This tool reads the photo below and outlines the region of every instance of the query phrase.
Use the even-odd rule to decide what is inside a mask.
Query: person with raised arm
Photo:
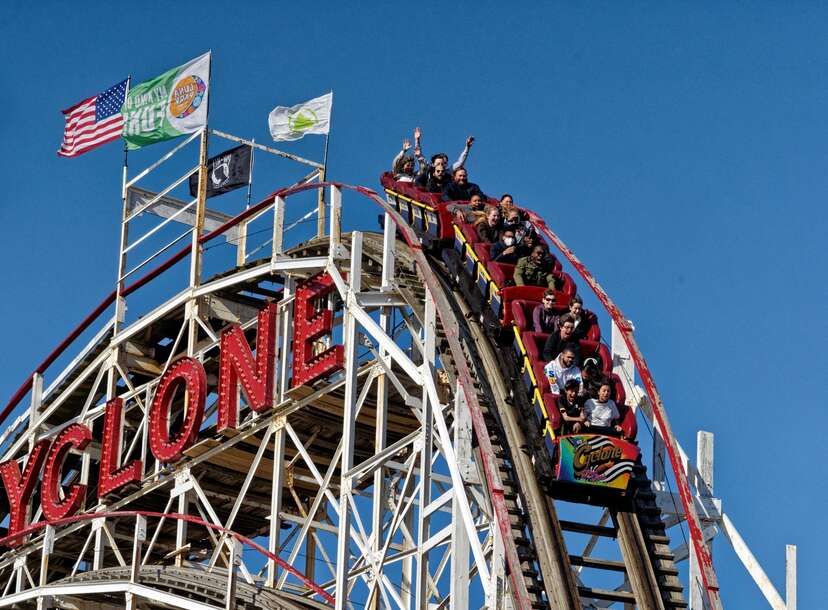
[[[414,161],[414,157],[407,155],[407,151],[412,147],[410,141],[406,137],[403,141],[402,149],[395,157],[392,162],[392,172],[395,180],[399,182],[413,182],[415,178]],[[419,165],[422,167],[422,163]]]
[[[441,158],[444,160],[446,173],[450,176],[458,169],[464,166],[471,148],[475,140],[474,136],[468,136],[463,150],[456,161],[449,168],[448,159],[448,155],[444,153],[439,153],[432,156],[431,161],[431,165],[426,168],[427,170],[432,168],[436,159]],[[414,133],[415,141],[415,149],[421,150],[421,143],[422,131],[417,126]]]

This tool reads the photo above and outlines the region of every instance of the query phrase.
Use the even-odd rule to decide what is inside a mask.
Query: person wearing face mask
[[[513,231],[506,227],[501,233],[500,239],[497,243],[493,245],[490,251],[491,259],[497,263],[516,264],[519,257],[518,247],[515,242],[515,236]]]
[[[504,226],[511,228],[515,234],[515,244],[522,245],[526,235],[534,232],[534,228],[530,222],[522,219],[520,210],[514,207],[505,212],[501,211],[504,217]],[[527,251],[525,255],[530,254]]]

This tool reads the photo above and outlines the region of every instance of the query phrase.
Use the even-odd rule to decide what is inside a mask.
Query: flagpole
[[[251,203],[252,191],[252,186],[254,163],[254,156],[255,146],[249,146],[251,150],[250,155],[250,160],[249,171],[248,186],[246,198],[246,209],[250,207]],[[255,145],[255,137],[250,141]]]
[[[125,305],[121,296],[124,284],[123,279],[126,262],[126,257],[125,250],[127,246],[128,235],[127,230],[128,205],[127,196],[128,163],[128,148],[127,141],[124,139],[124,149],[122,171],[122,215],[120,237],[118,271],[116,287],[115,313],[113,327],[113,333],[117,335],[120,325],[125,317]],[[131,83],[131,75],[128,75],[126,88],[124,95],[124,105],[128,98]]]
[[[324,188],[319,189],[317,228],[317,234],[319,238],[325,236],[326,214],[326,209]],[[328,120],[328,133],[326,133],[323,158],[323,167],[320,173],[320,182],[325,182],[327,175],[327,168],[329,141],[332,120],[332,100],[331,103],[331,108]],[[331,89],[331,94],[333,93]]]

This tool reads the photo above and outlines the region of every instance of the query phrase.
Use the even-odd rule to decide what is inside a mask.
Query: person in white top
[[[614,401],[610,398],[611,392],[611,386],[609,382],[602,382],[599,388],[597,398],[587,400],[584,406],[584,415],[586,419],[584,425],[587,430],[598,433],[622,433],[622,427],[618,425],[620,416],[618,409]]]
[[[575,363],[577,347],[573,344],[566,344],[558,356],[547,364],[544,369],[546,375],[552,392],[559,395],[563,392],[566,382],[572,379],[577,379],[581,384],[581,372]]]

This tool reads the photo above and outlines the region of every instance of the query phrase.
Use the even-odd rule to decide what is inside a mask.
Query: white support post
[[[493,537],[491,556],[491,565],[490,578],[488,583],[485,598],[485,603],[487,610],[502,610],[504,601],[505,594],[504,587],[506,578],[504,569],[505,559],[502,536],[499,528],[495,522],[491,529]]]
[[[139,582],[143,543],[147,540],[147,519],[139,514],[136,519],[134,534],[130,574],[130,582],[136,584]]]
[[[277,384],[278,389],[277,394],[279,403],[283,402],[286,398],[286,394],[288,390],[289,378],[290,354],[293,335],[293,303],[288,303],[285,307],[280,309],[279,313],[280,327],[280,333],[279,370]],[[294,298],[296,289],[296,282],[294,278],[288,275],[284,280],[283,301],[286,302]]]
[[[713,497],[713,482],[714,434],[704,431],[697,431],[697,449],[696,462],[699,475],[695,483],[696,492],[702,499]],[[701,574],[695,553],[690,553],[688,565],[689,573],[688,581],[689,585],[689,610],[704,610],[705,606],[704,601],[705,597],[702,584]],[[703,525],[708,524],[703,521]]]
[[[268,540],[268,552],[278,556],[279,548],[280,529],[281,522],[279,516],[282,504],[282,494],[284,483],[285,470],[284,466],[285,440],[286,435],[284,418],[279,418],[273,424],[274,449],[272,479],[270,523],[270,528]],[[272,559],[268,559],[266,586],[275,588],[278,569],[276,562]]]
[[[357,387],[357,362],[356,319],[352,312],[352,308],[358,307],[355,296],[361,289],[362,236],[361,232],[353,232],[352,237],[351,264],[350,269],[350,287],[347,293],[345,307],[343,341],[345,348],[345,394],[343,408],[343,428],[341,460],[341,476],[339,506],[339,521],[336,562],[336,599],[335,610],[342,610],[346,608],[350,589],[348,578],[350,563],[351,513],[350,506],[351,481],[344,476],[353,468],[356,400],[358,396]],[[332,188],[332,207],[331,222],[335,223],[334,199],[339,197],[338,189]],[[332,253],[334,244],[332,232]]]
[[[32,383],[28,430],[29,434],[29,452],[33,450],[37,435],[37,423],[40,413],[42,403],[43,387],[43,376],[39,373],[34,373],[32,377]]]
[[[384,485],[385,471],[384,467],[379,467],[374,474],[372,514],[372,551],[377,558],[382,551],[383,517],[385,513],[384,499],[385,493]],[[387,438],[387,418],[389,383],[386,373],[377,374],[376,388],[375,453],[378,454],[385,449]],[[390,215],[386,213],[384,226],[381,292],[392,290],[395,266],[396,225]],[[392,333],[392,307],[382,307],[380,313],[380,327],[389,337]],[[391,368],[391,359],[384,347],[380,344],[378,356]],[[371,597],[373,606],[368,610],[380,610],[380,595]]]
[[[237,539],[231,538],[228,542],[230,549],[230,555],[228,565],[228,577],[226,593],[225,610],[234,610],[236,607],[236,597],[237,569],[241,562],[241,544]]]
[[[451,557],[450,610],[469,610],[469,564],[470,548],[468,535],[461,519],[454,518],[452,522],[451,542],[452,546]],[[472,424],[464,392],[458,383],[455,390],[454,413],[454,437],[457,465],[465,480],[469,477],[472,457]],[[456,490],[452,500],[452,515],[460,515],[460,510],[456,495],[465,491]]]
[[[285,205],[285,199],[280,196],[276,196],[274,202],[274,217],[272,239],[272,254],[271,261],[274,262],[284,253],[284,227]]]
[[[797,547],[794,545],[786,545],[786,610],[796,610],[797,602]]]
[[[419,514],[417,560],[417,571],[415,597],[415,610],[428,610],[430,598],[428,552],[425,544],[430,536],[430,519],[427,508],[431,502],[431,467],[433,447],[433,410],[441,406],[433,404],[424,384],[422,395],[422,432],[419,441],[420,456],[419,463],[420,474],[419,491]],[[432,377],[435,359],[436,314],[433,297],[428,289],[426,289],[424,319],[422,330],[423,360],[421,371],[423,378]],[[456,495],[462,494],[464,490],[456,489]]]
[[[189,471],[185,470],[180,473],[176,474],[176,482],[175,486],[170,493],[178,498],[178,513],[184,515],[188,514],[192,484],[189,480]],[[185,547],[187,542],[188,530],[186,521],[179,518],[176,522],[176,535],[175,564],[178,568],[184,566],[187,553]]]

